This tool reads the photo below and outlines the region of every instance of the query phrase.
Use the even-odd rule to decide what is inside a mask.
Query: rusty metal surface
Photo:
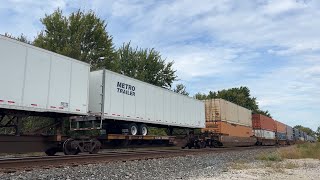
[[[172,140],[176,137],[172,136],[162,136],[146,135],[147,136],[139,135],[130,135],[114,134],[107,134],[109,135],[99,137],[99,139],[104,140],[119,140],[123,139],[134,140]]]
[[[237,125],[239,124],[233,124],[228,122],[220,121],[217,121],[213,122],[206,122],[207,127],[211,127],[209,128],[204,128],[203,127],[202,132],[210,132],[218,134],[225,134],[230,136],[243,137],[250,137],[253,135],[252,128],[247,126]]]
[[[255,144],[257,141],[256,137],[243,137],[227,136],[220,136],[220,141],[223,145],[225,147],[243,146],[251,146],[255,145]]]
[[[252,117],[252,123],[253,129],[259,129],[271,131],[275,132],[276,131],[276,127],[275,120],[269,117],[259,114],[253,114]]]
[[[285,124],[278,121],[274,121],[276,122],[276,131],[282,133],[286,133],[286,125]]]
[[[258,141],[262,143],[260,144],[265,146],[268,145],[272,146],[275,145],[276,145],[276,139],[272,139],[258,138]]]
[[[0,135],[0,153],[16,153],[35,152],[39,152],[47,150],[45,149],[56,143],[60,140],[61,136],[20,136],[4,135]]]

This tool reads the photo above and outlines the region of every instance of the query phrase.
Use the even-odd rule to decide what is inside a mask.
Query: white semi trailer
[[[2,36],[0,36],[0,96],[0,113],[4,114],[5,110],[29,112],[32,114],[38,113],[47,114],[80,115],[86,115],[88,111],[89,75],[90,69],[89,64],[64,56],[24,43]]]
[[[104,129],[110,132],[112,130],[127,130],[130,135],[147,135],[148,131],[147,126],[165,127],[196,128],[205,128],[205,106],[203,102],[190,97],[179,94],[169,90],[146,83],[108,70],[99,70],[90,73],[89,98],[89,116],[79,117],[73,120],[77,122],[92,121],[100,121],[100,123],[91,123],[96,127],[89,127]],[[74,129],[79,130],[81,129],[81,125],[78,124]]]
[[[89,79],[90,65],[86,63],[55,53],[0,35],[0,128],[15,128],[15,135],[20,135],[21,123],[22,119],[31,116],[40,116],[54,118],[57,120],[52,125],[61,123],[63,117],[69,117],[73,115],[86,115],[88,111]]]

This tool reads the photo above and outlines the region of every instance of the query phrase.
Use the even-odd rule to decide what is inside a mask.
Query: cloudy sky
[[[174,60],[177,73],[181,82],[185,84],[192,95],[198,92],[208,93],[209,89],[213,91],[240,86],[248,86],[254,96],[258,98],[259,104],[263,109],[270,111],[274,118],[290,125],[302,124],[315,130],[320,124],[320,1],[313,0],[243,0],[239,1],[231,0],[202,0],[197,2],[190,0],[163,0],[159,1],[147,0],[143,1],[133,0],[125,0],[109,1],[101,0],[83,1],[63,0],[49,1],[19,0],[0,0],[0,35],[6,32],[16,35],[24,34],[31,40],[41,31],[42,27],[39,19],[52,12],[59,7],[66,15],[78,9],[95,11],[98,15],[108,23],[107,30],[113,36],[114,44],[119,47],[123,42],[131,41],[133,45],[145,48],[154,48],[159,51],[169,60]]]

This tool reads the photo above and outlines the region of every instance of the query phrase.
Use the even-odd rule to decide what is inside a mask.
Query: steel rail
[[[142,150],[132,151],[134,150],[116,152],[118,151],[107,152],[98,154],[88,154],[72,155],[64,156],[66,155],[56,156],[44,156],[34,157],[12,158],[8,158],[0,159],[0,171],[5,172],[14,172],[16,171],[37,168],[45,168],[67,166],[67,165],[76,166],[85,164],[102,163],[112,162],[119,161],[125,161],[140,160],[160,158],[165,158],[181,156],[202,154],[207,153],[221,153],[231,151],[241,151],[253,149],[257,149],[276,148],[271,146],[269,147],[254,147],[244,147],[222,148],[216,148],[194,149],[188,149],[166,150]]]

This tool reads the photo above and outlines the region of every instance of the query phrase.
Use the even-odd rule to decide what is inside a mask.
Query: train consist
[[[240,146],[267,145],[288,145],[305,142],[315,142],[316,138],[308,135],[304,132],[289,126],[271,118],[260,114],[253,114],[250,110],[222,99],[210,99],[205,101],[206,127],[201,130],[203,134],[202,137],[193,138],[189,138],[189,141],[187,145],[190,148],[194,147],[199,148],[207,146],[214,147]]]
[[[0,49],[1,56],[0,65],[2,69],[0,73],[0,84],[4,85],[0,89],[0,122],[6,118],[10,119],[0,128],[15,128],[16,138],[20,138],[21,121],[25,118],[31,116],[50,117],[56,120],[55,126],[60,123],[62,118],[69,117],[71,130],[76,131],[83,131],[100,130],[100,137],[76,139],[61,137],[61,129],[57,128],[57,133],[54,139],[50,137],[50,147],[44,146],[48,155],[53,155],[56,151],[63,150],[65,154],[76,154],[80,152],[87,152],[94,153],[98,151],[104,141],[121,141],[126,140],[149,141],[172,141],[173,128],[192,130],[201,129],[204,140],[201,146],[236,146],[290,144],[301,141],[315,141],[314,137],[309,136],[305,133],[262,115],[253,114],[247,109],[222,99],[213,99],[201,101],[122,75],[106,70],[101,70],[90,72],[90,65],[86,63],[70,58],[5,37],[0,35]],[[148,136],[148,127],[159,127],[168,129],[168,136]],[[48,140],[39,139],[39,142],[49,142]],[[3,142],[12,142],[6,138]],[[3,143],[1,147],[8,147]]]

